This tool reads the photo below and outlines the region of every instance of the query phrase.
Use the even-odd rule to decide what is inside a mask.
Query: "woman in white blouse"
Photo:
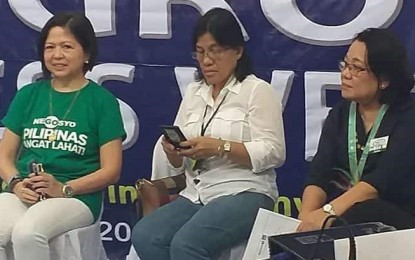
[[[281,100],[277,94],[269,84],[253,75],[249,58],[244,49],[244,41],[241,29],[233,14],[224,9],[214,8],[201,17],[194,28],[192,57],[197,60],[199,67],[199,80],[189,85],[176,117],[175,124],[180,127],[189,140],[179,144],[190,149],[177,149],[163,138],[162,145],[171,166],[179,171],[186,171],[187,186],[180,194],[179,198],[160,208],[137,223],[133,231],[132,242],[141,259],[210,259],[219,255],[222,251],[248,239],[259,207],[272,210],[278,195],[274,168],[282,165],[285,159],[285,146]]]

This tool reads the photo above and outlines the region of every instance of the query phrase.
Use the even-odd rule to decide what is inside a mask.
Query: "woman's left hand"
[[[45,194],[49,196],[54,198],[63,197],[62,189],[63,185],[63,184],[56,180],[53,175],[50,174],[45,172],[40,172],[37,176],[33,173],[29,174],[30,180],[32,184],[31,188],[36,192],[39,194]]]
[[[302,232],[316,230],[322,229],[321,228],[325,220],[329,215],[329,214],[325,212],[321,208],[314,211],[308,213],[302,216],[301,221],[297,229],[297,231]],[[332,218],[331,220],[329,220],[326,226],[327,227],[328,227],[332,224],[333,220]]]
[[[222,142],[218,139],[204,136],[202,137],[193,138],[187,141],[183,142],[180,143],[181,146],[186,147],[192,147],[188,149],[181,149],[178,153],[178,155],[189,157],[196,160],[201,159],[206,159],[214,156],[218,156],[219,154],[218,147],[220,147],[221,143]]]

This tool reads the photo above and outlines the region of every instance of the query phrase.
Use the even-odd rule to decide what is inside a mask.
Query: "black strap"
[[[206,124],[206,127],[204,124],[204,120],[206,116],[208,107],[208,105],[206,105],[204,112],[203,119],[201,127],[201,136],[205,136],[204,135],[209,125],[223,103],[225,99],[229,92],[230,91],[226,92],[226,93],[216,109],[211,116]]]

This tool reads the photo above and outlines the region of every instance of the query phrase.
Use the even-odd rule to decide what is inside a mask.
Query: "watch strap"
[[[218,157],[222,158],[224,155],[224,143],[225,143],[221,138],[217,139],[219,140],[219,146],[217,148],[218,153]]]
[[[7,182],[7,190],[12,193],[13,193],[13,190],[16,184],[22,181],[22,179],[19,174],[18,176],[17,174],[15,175],[10,177]]]

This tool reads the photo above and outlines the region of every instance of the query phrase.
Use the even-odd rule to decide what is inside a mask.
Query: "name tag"
[[[389,136],[385,136],[383,137],[375,138],[370,141],[369,148],[369,153],[377,153],[386,150],[388,142],[388,140]]]
[[[191,158],[187,157],[186,157],[184,161],[185,168],[189,170],[192,170],[194,167],[197,161]]]

